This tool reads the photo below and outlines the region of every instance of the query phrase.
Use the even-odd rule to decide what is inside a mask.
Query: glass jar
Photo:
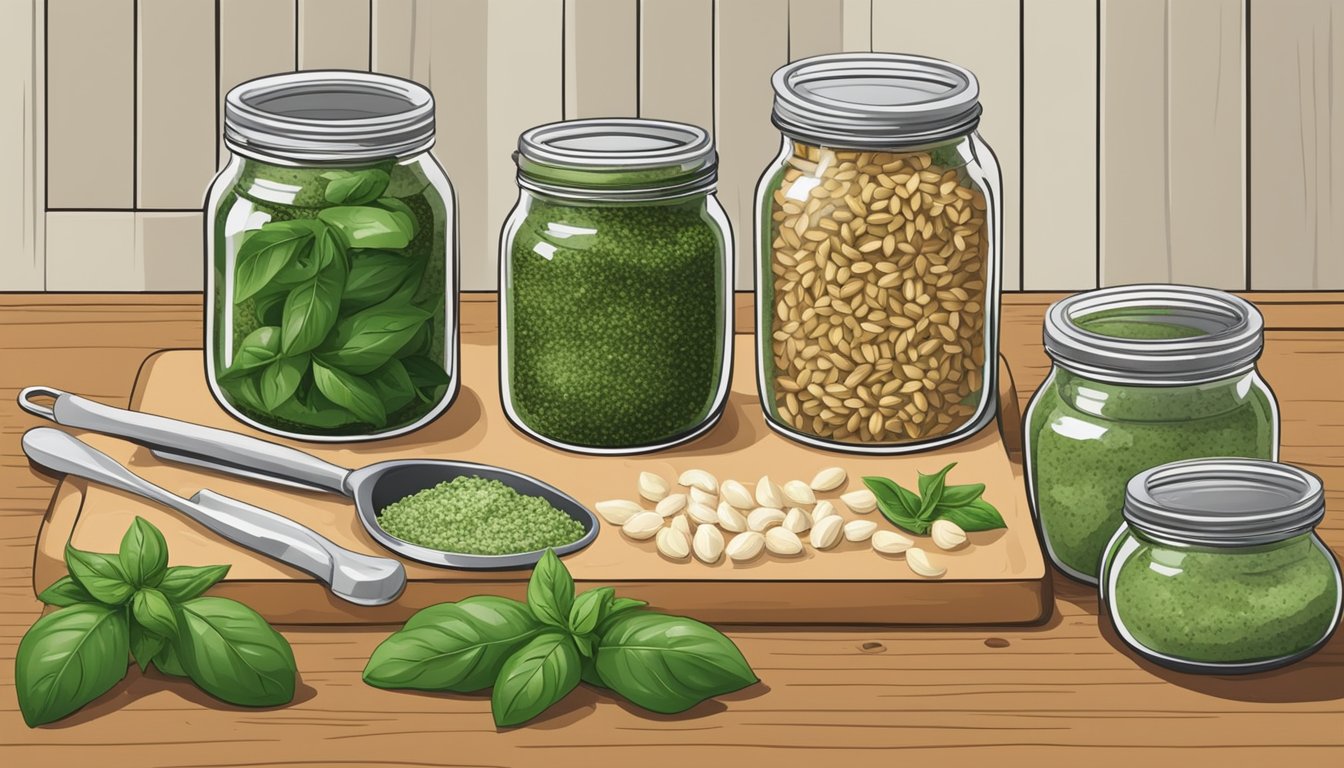
[[[1108,545],[1102,566],[1101,599],[1119,635],[1140,654],[1160,664],[1185,671],[1223,674],[1262,671],[1297,661],[1323,646],[1339,623],[1341,610],[1341,573],[1335,557],[1312,530],[1324,517],[1323,485],[1317,476],[1293,466],[1248,459],[1208,459],[1171,463],[1139,473],[1127,485],[1123,506],[1124,522]]]
[[[206,208],[207,302],[205,337],[207,381],[217,401],[236,418],[266,432],[298,439],[326,441],[371,439],[402,434],[428,423],[447,408],[457,391],[457,279],[455,201],[450,182],[429,151],[434,142],[434,106],[431,94],[418,84],[388,76],[342,71],[313,71],[260,78],[237,86],[226,97],[224,139],[233,156],[211,185]]]
[[[769,426],[797,440],[821,447],[872,453],[899,453],[932,448],[965,438],[991,422],[996,411],[997,335],[1002,226],[1000,170],[992,152],[976,132],[981,112],[975,75],[954,64],[918,56],[868,53],[819,56],[795,62],[775,72],[773,121],[783,134],[781,151],[761,179],[757,192],[757,362],[762,404]]]
[[[1257,310],[1243,299],[1215,290],[1182,286],[1140,285],[1104,289],[1074,295],[1050,306],[1045,319],[1044,344],[1054,368],[1032,398],[1025,416],[1025,469],[1031,505],[1049,557],[1062,572],[1078,580],[1096,584],[1102,551],[1120,523],[1126,483],[1141,470],[1181,459],[1226,456],[1272,459],[1277,458],[1279,418],[1274,397],[1254,366],[1263,349],[1263,321]]]
[[[601,119],[564,122],[533,128],[520,136],[517,160],[519,199],[504,225],[500,248],[500,374],[502,402],[510,421],[529,435],[553,446],[586,453],[615,454],[656,450],[688,441],[709,430],[721,414],[728,390],[731,361],[731,231],[714,194],[718,162],[710,135],[696,126],[652,120]]]

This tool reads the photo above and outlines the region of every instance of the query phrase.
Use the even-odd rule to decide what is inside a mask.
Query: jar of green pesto
[[[312,71],[260,78],[237,86],[225,98],[224,141],[233,156],[209,189],[206,211],[206,376],[215,398],[236,418],[272,434],[308,440],[349,441],[398,435],[426,424],[447,408],[457,390],[457,304],[455,202],[449,180],[430,152],[435,136],[433,96],[419,84],[387,76],[343,71]]]
[[[1319,477],[1296,467],[1261,460],[1220,458],[1175,462],[1141,472],[1128,483],[1123,505],[1124,522],[1107,548],[1102,567],[1101,598],[1118,634],[1139,653],[1157,663],[1184,671],[1224,674],[1262,671],[1297,661],[1323,646],[1341,620],[1341,573],[1334,556],[1313,531],[1324,515],[1323,489]]]
[[[708,431],[722,412],[729,384],[731,327],[730,226],[714,195],[718,158],[708,133],[695,126],[654,120],[596,119],[543,125],[521,134],[517,155],[519,199],[503,227],[500,249],[500,381],[503,406],[512,423],[531,436],[553,446],[586,453],[614,454],[650,451],[686,442]]]
[[[1052,371],[1032,399],[1025,417],[1026,473],[1030,500],[1049,558],[1069,577],[1096,584],[1102,551],[1119,525],[1126,484],[1132,476],[1153,466],[1184,459],[1224,456],[1276,459],[1280,416],[1272,393],[1254,368],[1263,348],[1263,321],[1257,310],[1245,300],[1220,291],[1185,286],[1137,285],[1097,290],[1072,296],[1051,305],[1045,320],[1044,346],[1053,363]]]

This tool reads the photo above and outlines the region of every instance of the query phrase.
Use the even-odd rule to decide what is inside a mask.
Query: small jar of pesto
[[[517,155],[519,199],[504,225],[500,248],[500,381],[503,406],[513,424],[534,438],[557,447],[585,453],[616,454],[650,451],[686,442],[706,432],[717,421],[726,400],[731,360],[731,232],[726,218],[714,195],[718,162],[711,138],[702,128],[678,123],[631,119],[595,119],[543,125],[521,134]]]
[[[1263,321],[1257,310],[1246,301],[1221,291],[1182,286],[1136,284],[1073,295],[1050,306],[1045,320],[1044,345],[1054,364],[1050,375],[1034,395],[1025,416],[1026,473],[1030,500],[1049,557],[1066,575],[1095,585],[1103,549],[1119,525],[1126,484],[1138,472],[1164,463],[1193,458],[1232,456],[1271,459],[1277,458],[1279,419],[1275,398],[1254,367],[1263,349]]]
[[[1255,672],[1282,666],[1304,658],[1324,645],[1339,623],[1341,612],[1341,575],[1337,561],[1313,530],[1324,516],[1323,488],[1319,477],[1296,467],[1262,460],[1218,458],[1170,463],[1138,473],[1128,484],[1123,505],[1124,522],[1108,546],[1102,566],[1101,599],[1119,635],[1140,654],[1157,663],[1184,671],[1222,674]]]
[[[457,391],[456,239],[454,194],[446,175],[429,151],[435,140],[434,101],[429,91],[416,83],[382,75],[342,71],[311,71],[265,77],[236,86],[225,99],[224,140],[232,156],[210,187],[206,209],[206,375],[215,399],[236,418],[266,432],[304,440],[347,441],[394,436],[426,424],[446,409]]]

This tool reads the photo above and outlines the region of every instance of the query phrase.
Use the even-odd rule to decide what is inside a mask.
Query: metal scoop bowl
[[[58,389],[36,386],[22,389],[17,400],[23,411],[68,427],[93,431],[132,441],[148,448],[159,458],[301,489],[341,494],[353,498],[361,524],[378,543],[400,556],[432,565],[471,570],[530,568],[542,557],[544,550],[503,555],[484,555],[442,551],[408,542],[387,533],[378,523],[380,511],[389,504],[417,492],[465,474],[501,481],[521,494],[540,497],[584,526],[584,534],[579,540],[554,549],[560,557],[584,549],[595,539],[600,525],[596,516],[571,496],[538,479],[494,466],[459,461],[422,459],[384,461],[352,471],[293,448],[228,431],[101,404]],[[52,398],[51,406],[39,404],[34,398]]]

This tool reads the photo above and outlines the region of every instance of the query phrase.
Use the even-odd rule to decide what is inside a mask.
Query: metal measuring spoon
[[[423,459],[385,461],[355,470],[346,469],[296,449],[233,432],[109,406],[53,388],[36,386],[21,390],[18,405],[27,412],[65,426],[99,432],[145,445],[161,458],[270,482],[345,495],[354,499],[359,519],[369,534],[384,547],[407,558],[434,565],[476,570],[526,568],[536,564],[545,550],[505,555],[485,555],[448,552],[413,544],[388,534],[378,523],[379,510],[404,497],[464,474],[498,480],[523,494],[540,497],[583,525],[585,533],[578,541],[553,549],[561,556],[582,550],[595,539],[600,525],[596,516],[571,496],[535,478],[498,467],[467,462]],[[55,400],[50,407],[33,402],[34,397],[48,397]]]
[[[42,427],[29,430],[22,438],[23,451],[32,461],[53,471],[94,481],[159,503],[180,512],[224,538],[309,573],[328,586],[334,594],[350,602],[369,606],[389,603],[401,593],[407,581],[403,564],[395,559],[360,554],[344,548],[289,518],[204,489],[187,500],[147,481],[107,455],[71,435],[55,429]]]

